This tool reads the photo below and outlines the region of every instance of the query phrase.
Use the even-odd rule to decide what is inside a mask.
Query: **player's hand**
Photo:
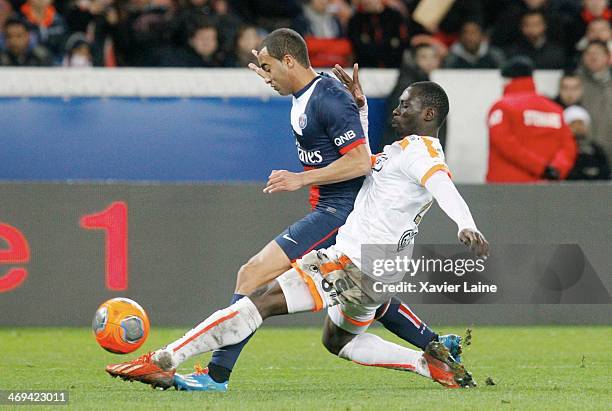
[[[469,248],[478,257],[486,259],[489,255],[489,243],[485,238],[479,231],[471,229],[462,229],[458,236],[459,241]]]
[[[295,191],[301,188],[305,185],[303,175],[300,173],[293,173],[286,170],[273,170],[270,175],[266,186],[263,190],[264,193],[270,193],[286,191]]]
[[[249,63],[248,65],[249,69],[250,69],[261,77],[267,83],[265,84],[270,84],[270,74],[257,65],[253,63]],[[257,50],[252,49],[252,53],[257,59],[258,55],[258,54]]]
[[[364,106],[366,101],[366,98],[363,92],[363,90],[359,81],[358,70],[358,65],[356,62],[353,67],[353,77],[349,76],[346,72],[340,65],[336,64],[332,70],[333,74],[342,82],[352,95],[358,107],[360,108]]]

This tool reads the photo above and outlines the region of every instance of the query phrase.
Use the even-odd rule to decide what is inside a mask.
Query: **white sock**
[[[167,365],[161,368],[175,368],[181,363],[194,356],[214,350],[228,345],[232,345],[242,341],[256,330],[262,323],[262,319],[256,307],[247,296],[232,305],[222,310],[217,311],[188,332],[181,338],[155,353],[154,360]]]
[[[423,356],[423,352],[412,350],[384,340],[376,335],[365,333],[356,336],[346,345],[342,349],[339,353],[339,357],[355,362],[362,365],[380,367],[414,372],[431,379],[428,366]]]

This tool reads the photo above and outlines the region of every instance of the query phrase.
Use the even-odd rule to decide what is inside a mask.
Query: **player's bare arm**
[[[286,191],[295,191],[305,186],[331,184],[348,180],[368,174],[371,168],[370,154],[365,143],[350,150],[340,158],[325,167],[320,168],[297,173],[290,172],[286,170],[273,170],[269,177],[266,187],[262,190],[266,193],[270,193]]]

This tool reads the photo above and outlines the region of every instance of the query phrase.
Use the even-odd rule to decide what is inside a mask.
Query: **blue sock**
[[[385,313],[377,319],[387,329],[399,337],[415,346],[424,350],[428,343],[438,338],[438,335],[434,332],[413,313],[407,305],[403,303],[397,298],[393,297]],[[384,305],[378,311],[384,310]],[[383,313],[377,312],[377,316]]]
[[[242,350],[254,333],[253,333],[242,341],[236,344],[224,347],[223,350],[217,350],[213,352],[212,357],[208,365],[209,373],[210,377],[217,382],[223,382],[228,381],[232,370]],[[231,305],[243,298],[245,295],[237,294],[233,294],[231,301]]]

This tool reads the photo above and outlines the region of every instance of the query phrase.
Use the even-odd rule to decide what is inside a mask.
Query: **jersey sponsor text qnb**
[[[340,146],[344,144],[346,142],[351,140],[356,137],[356,133],[352,130],[349,130],[342,135],[334,139],[334,143],[336,146]]]
[[[316,150],[310,151],[302,148],[296,140],[296,145],[299,158],[301,162],[309,164],[317,164],[322,163],[323,159],[321,154],[321,150]]]

